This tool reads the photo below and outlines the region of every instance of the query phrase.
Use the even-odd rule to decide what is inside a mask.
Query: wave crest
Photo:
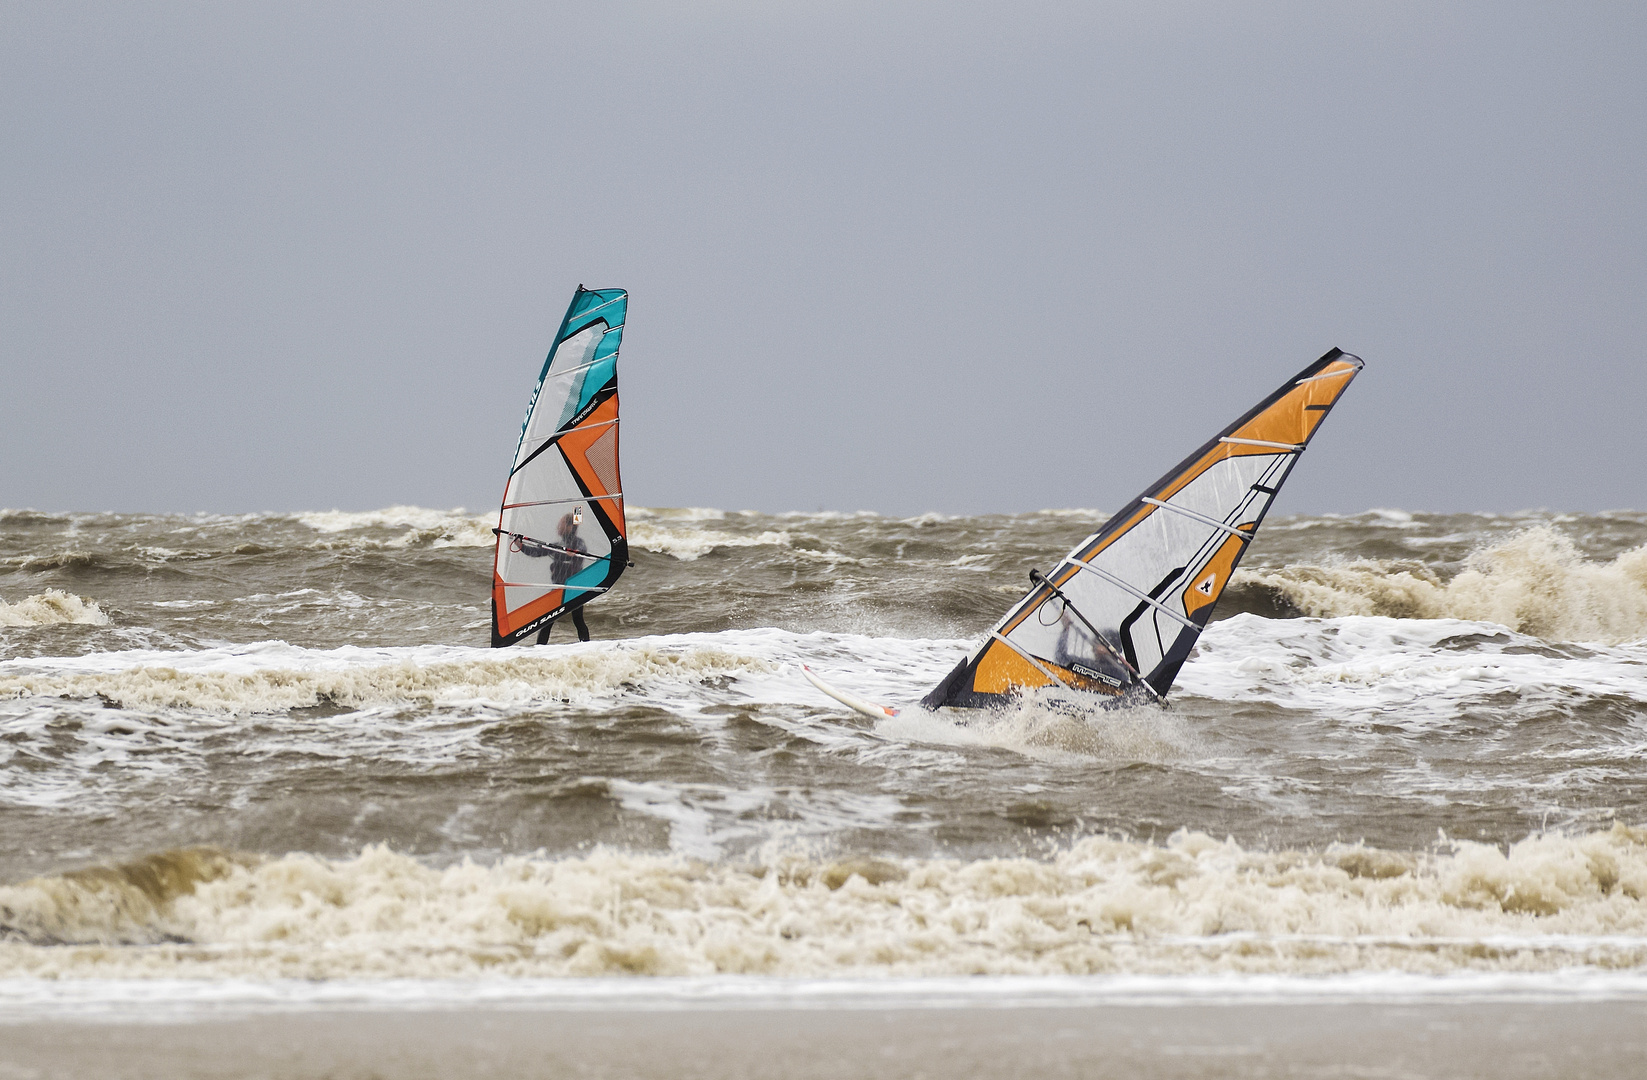
[[[637,519],[630,522],[629,542],[633,546],[657,553],[669,555],[682,562],[693,561],[719,548],[768,546],[789,547],[792,536],[786,531],[767,530],[757,534],[739,534],[692,526],[672,528],[648,519]]]
[[[1607,563],[1588,562],[1570,539],[1548,526],[1537,526],[1471,556],[1460,573],[1446,581],[1429,569],[1376,560],[1358,560],[1334,566],[1296,565],[1273,570],[1241,570],[1233,586],[1238,595],[1255,587],[1270,590],[1282,609],[1313,617],[1376,616],[1492,622],[1548,640],[1581,641],[1615,644],[1647,637],[1647,546],[1631,549]]]
[[[326,704],[354,708],[393,703],[449,703],[480,699],[492,704],[516,704],[548,700],[586,700],[631,684],[669,678],[700,680],[742,672],[768,670],[768,662],[711,648],[672,650],[641,647],[572,650],[562,647],[554,657],[518,656],[420,664],[409,661],[331,669],[189,670],[158,664],[133,667],[119,672],[34,673],[0,677],[0,696],[101,697],[127,708],[190,708],[240,713],[282,711]]]
[[[949,716],[919,708],[904,709],[896,718],[877,722],[876,731],[891,737],[942,744],[995,746],[1042,758],[1091,758],[1140,762],[1161,762],[1182,759],[1201,747],[1201,737],[1174,712],[1151,706],[1114,709],[1096,715],[1089,704],[1071,692],[1045,688],[1019,696],[1001,710],[982,710],[958,724]]]
[[[462,509],[438,510],[403,505],[365,512],[328,511],[297,514],[296,520],[324,535],[372,529],[405,530],[402,534],[384,543],[385,547],[485,547],[494,544],[493,526],[497,515],[473,515]]]
[[[0,599],[0,626],[17,627],[71,624],[105,626],[112,621],[95,603],[57,589],[48,589],[43,593],[30,596],[11,605]]]
[[[255,857],[231,854],[210,846],[163,851],[114,866],[92,868],[34,879],[0,890],[0,941],[22,941],[41,946],[77,943],[142,944],[181,939],[173,905],[179,898],[192,894],[199,885],[225,877],[234,869],[255,865]]]
[[[1637,965],[1647,958],[1647,831],[1619,826],[1581,836],[1536,836],[1505,849],[1465,842],[1447,853],[1415,854],[1336,845],[1323,852],[1253,851],[1184,831],[1162,843],[1092,837],[1049,859],[775,859],[763,865],[735,865],[602,849],[564,858],[531,856],[434,868],[379,846],[339,861],[299,853],[263,860],[204,849],[167,853],[118,868],[39,878],[0,890],[0,977],[236,974],[309,978],[652,974],[917,975],[1250,971],[1308,973],[1379,969],[1433,972]],[[21,943],[174,943],[167,950],[41,949]]]

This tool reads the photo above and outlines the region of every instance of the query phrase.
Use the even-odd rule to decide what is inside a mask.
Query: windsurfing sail
[[[504,647],[548,626],[551,621],[609,590],[628,564],[627,533],[619,471],[616,361],[626,316],[627,292],[621,289],[589,290],[579,286],[550,350],[530,402],[505,491],[497,527],[492,598],[492,645]]]
[[[1363,365],[1359,358],[1334,349],[1291,379],[1134,499],[1046,574],[1032,573],[1032,589],[922,702],[925,707],[993,707],[1028,689],[1060,685],[1125,701],[1164,699],[1280,488],[1322,421]]]

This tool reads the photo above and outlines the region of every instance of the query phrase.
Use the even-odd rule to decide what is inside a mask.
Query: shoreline
[[[1490,1006],[1562,1006],[1605,1003],[1647,1006],[1647,971],[1604,971],[1576,968],[1552,973],[1472,973],[1421,975],[1399,972],[1364,972],[1327,976],[1222,974],[1216,975],[978,976],[801,978],[754,976],[647,976],[570,978],[269,980],[138,978],[86,979],[0,978],[0,1028],[33,1023],[156,1024],[234,1021],[278,1016],[470,1012],[593,1013],[913,1012],[1090,1009]]]

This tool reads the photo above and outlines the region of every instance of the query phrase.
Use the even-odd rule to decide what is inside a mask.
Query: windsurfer
[[[1117,660],[1118,654],[1110,642],[1101,638],[1096,639],[1088,628],[1075,620],[1066,600],[1062,605],[1060,616],[1060,634],[1054,652],[1054,663],[1089,678],[1096,678],[1112,686],[1125,685],[1131,673]]]
[[[551,581],[557,584],[564,583],[582,568],[588,548],[578,532],[579,517],[567,512],[560,520],[557,530],[562,545],[557,549],[551,549]]]
[[[542,553],[551,556],[550,575],[551,581],[557,584],[563,584],[583,567],[588,549],[578,531],[579,519],[572,513],[567,513],[560,519],[557,530],[561,543],[559,547],[546,547]],[[590,634],[584,619],[581,603],[571,611],[572,621],[580,641],[590,641]],[[555,620],[550,620],[538,634],[537,643],[544,644],[548,642]]]

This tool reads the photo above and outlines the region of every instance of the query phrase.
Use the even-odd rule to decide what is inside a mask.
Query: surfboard
[[[924,708],[993,708],[1040,687],[1067,687],[1099,708],[1163,701],[1291,470],[1341,395],[1364,366],[1360,359],[1335,348],[1288,380],[1142,492],[1044,574],[1032,570],[1030,590],[920,703]],[[857,709],[847,695],[819,685],[829,695]]]
[[[802,665],[802,673],[812,685],[833,699],[866,716],[876,720],[899,715],[899,710],[872,703],[832,687],[821,679],[807,665]]]
[[[492,646],[509,646],[549,625],[551,621],[609,591],[628,564],[627,532],[618,456],[619,408],[616,363],[625,323],[628,293],[621,289],[590,290],[579,285],[557,333],[530,400],[503,497],[497,526],[492,593]]]

